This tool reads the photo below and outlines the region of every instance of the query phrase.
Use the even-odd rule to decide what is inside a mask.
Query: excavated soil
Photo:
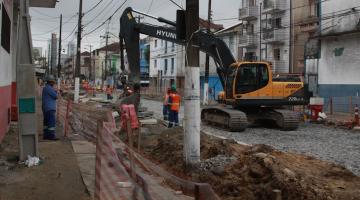
[[[358,177],[343,167],[307,156],[291,153],[286,153],[274,150],[272,147],[264,145],[246,146],[240,145],[230,140],[223,140],[203,134],[201,136],[201,164],[191,170],[187,170],[183,161],[183,128],[167,129],[159,125],[146,126],[143,131],[141,143],[142,149],[145,155],[149,158],[177,176],[199,182],[209,183],[221,198],[227,200],[233,200],[242,199],[251,200],[276,199],[276,195],[280,194],[282,199],[330,199],[360,199],[360,177]],[[224,162],[224,160],[229,160],[229,162]]]

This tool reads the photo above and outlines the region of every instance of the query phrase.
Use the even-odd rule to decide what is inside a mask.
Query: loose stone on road
[[[280,151],[293,152],[310,155],[323,160],[331,161],[344,166],[355,174],[360,175],[360,134],[352,132],[347,130],[315,124],[301,124],[298,130],[294,131],[282,131],[274,129],[260,128],[249,128],[244,132],[230,132],[202,125],[202,130],[210,134],[235,140],[239,142],[250,144],[264,144],[272,146]],[[148,110],[154,112],[155,117],[162,118],[162,102],[146,99],[142,99],[142,105],[148,108]],[[184,112],[182,106],[180,113],[180,120],[183,121]]]

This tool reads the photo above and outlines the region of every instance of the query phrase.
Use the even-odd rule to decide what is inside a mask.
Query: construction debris
[[[31,167],[39,165],[41,161],[40,158],[36,157],[33,157],[28,155],[28,159],[25,161],[25,165],[28,167]]]
[[[202,161],[197,168],[190,170],[187,169],[183,160],[183,132],[182,128],[167,129],[158,125],[144,126],[149,129],[149,134],[143,136],[142,141],[142,148],[145,154],[161,166],[176,175],[197,182],[209,183],[221,198],[226,200],[245,199],[360,199],[360,178],[351,173],[343,167],[327,162],[318,160],[312,157],[277,151],[270,146],[262,145],[248,146],[240,145],[231,140],[224,140],[201,134],[201,155]]]

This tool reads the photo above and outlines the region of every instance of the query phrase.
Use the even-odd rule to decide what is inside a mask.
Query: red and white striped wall
[[[9,128],[11,115],[12,93],[15,91],[12,91],[12,78],[13,80],[12,69],[12,45],[11,48],[10,53],[5,50],[0,43],[0,144],[5,136],[5,135]],[[13,0],[0,0],[1,9],[0,12],[0,24],[2,20],[2,13],[6,10],[8,14],[11,22],[13,18],[12,13],[13,5]],[[1,32],[1,25],[0,30]],[[0,38],[1,40],[1,33]]]

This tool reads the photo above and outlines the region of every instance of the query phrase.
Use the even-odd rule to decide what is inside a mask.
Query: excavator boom
[[[130,74],[129,75],[129,82],[140,82],[140,77],[139,44],[140,34],[144,34],[156,38],[182,45],[187,46],[186,40],[178,39],[177,35],[176,23],[170,21],[163,18],[157,18],[152,16],[152,18],[156,18],[159,22],[167,23],[168,26],[160,26],[143,23],[138,23],[133,15],[133,12],[142,13],[138,11],[135,11],[130,7],[125,10],[120,19],[120,37],[124,39],[128,58]],[[202,51],[208,54],[213,58],[217,65],[217,73],[224,88],[227,75],[234,72],[234,68],[229,67],[236,61],[225,42],[218,38],[214,35],[200,30],[193,34],[192,39],[192,43],[198,47],[200,51]]]

